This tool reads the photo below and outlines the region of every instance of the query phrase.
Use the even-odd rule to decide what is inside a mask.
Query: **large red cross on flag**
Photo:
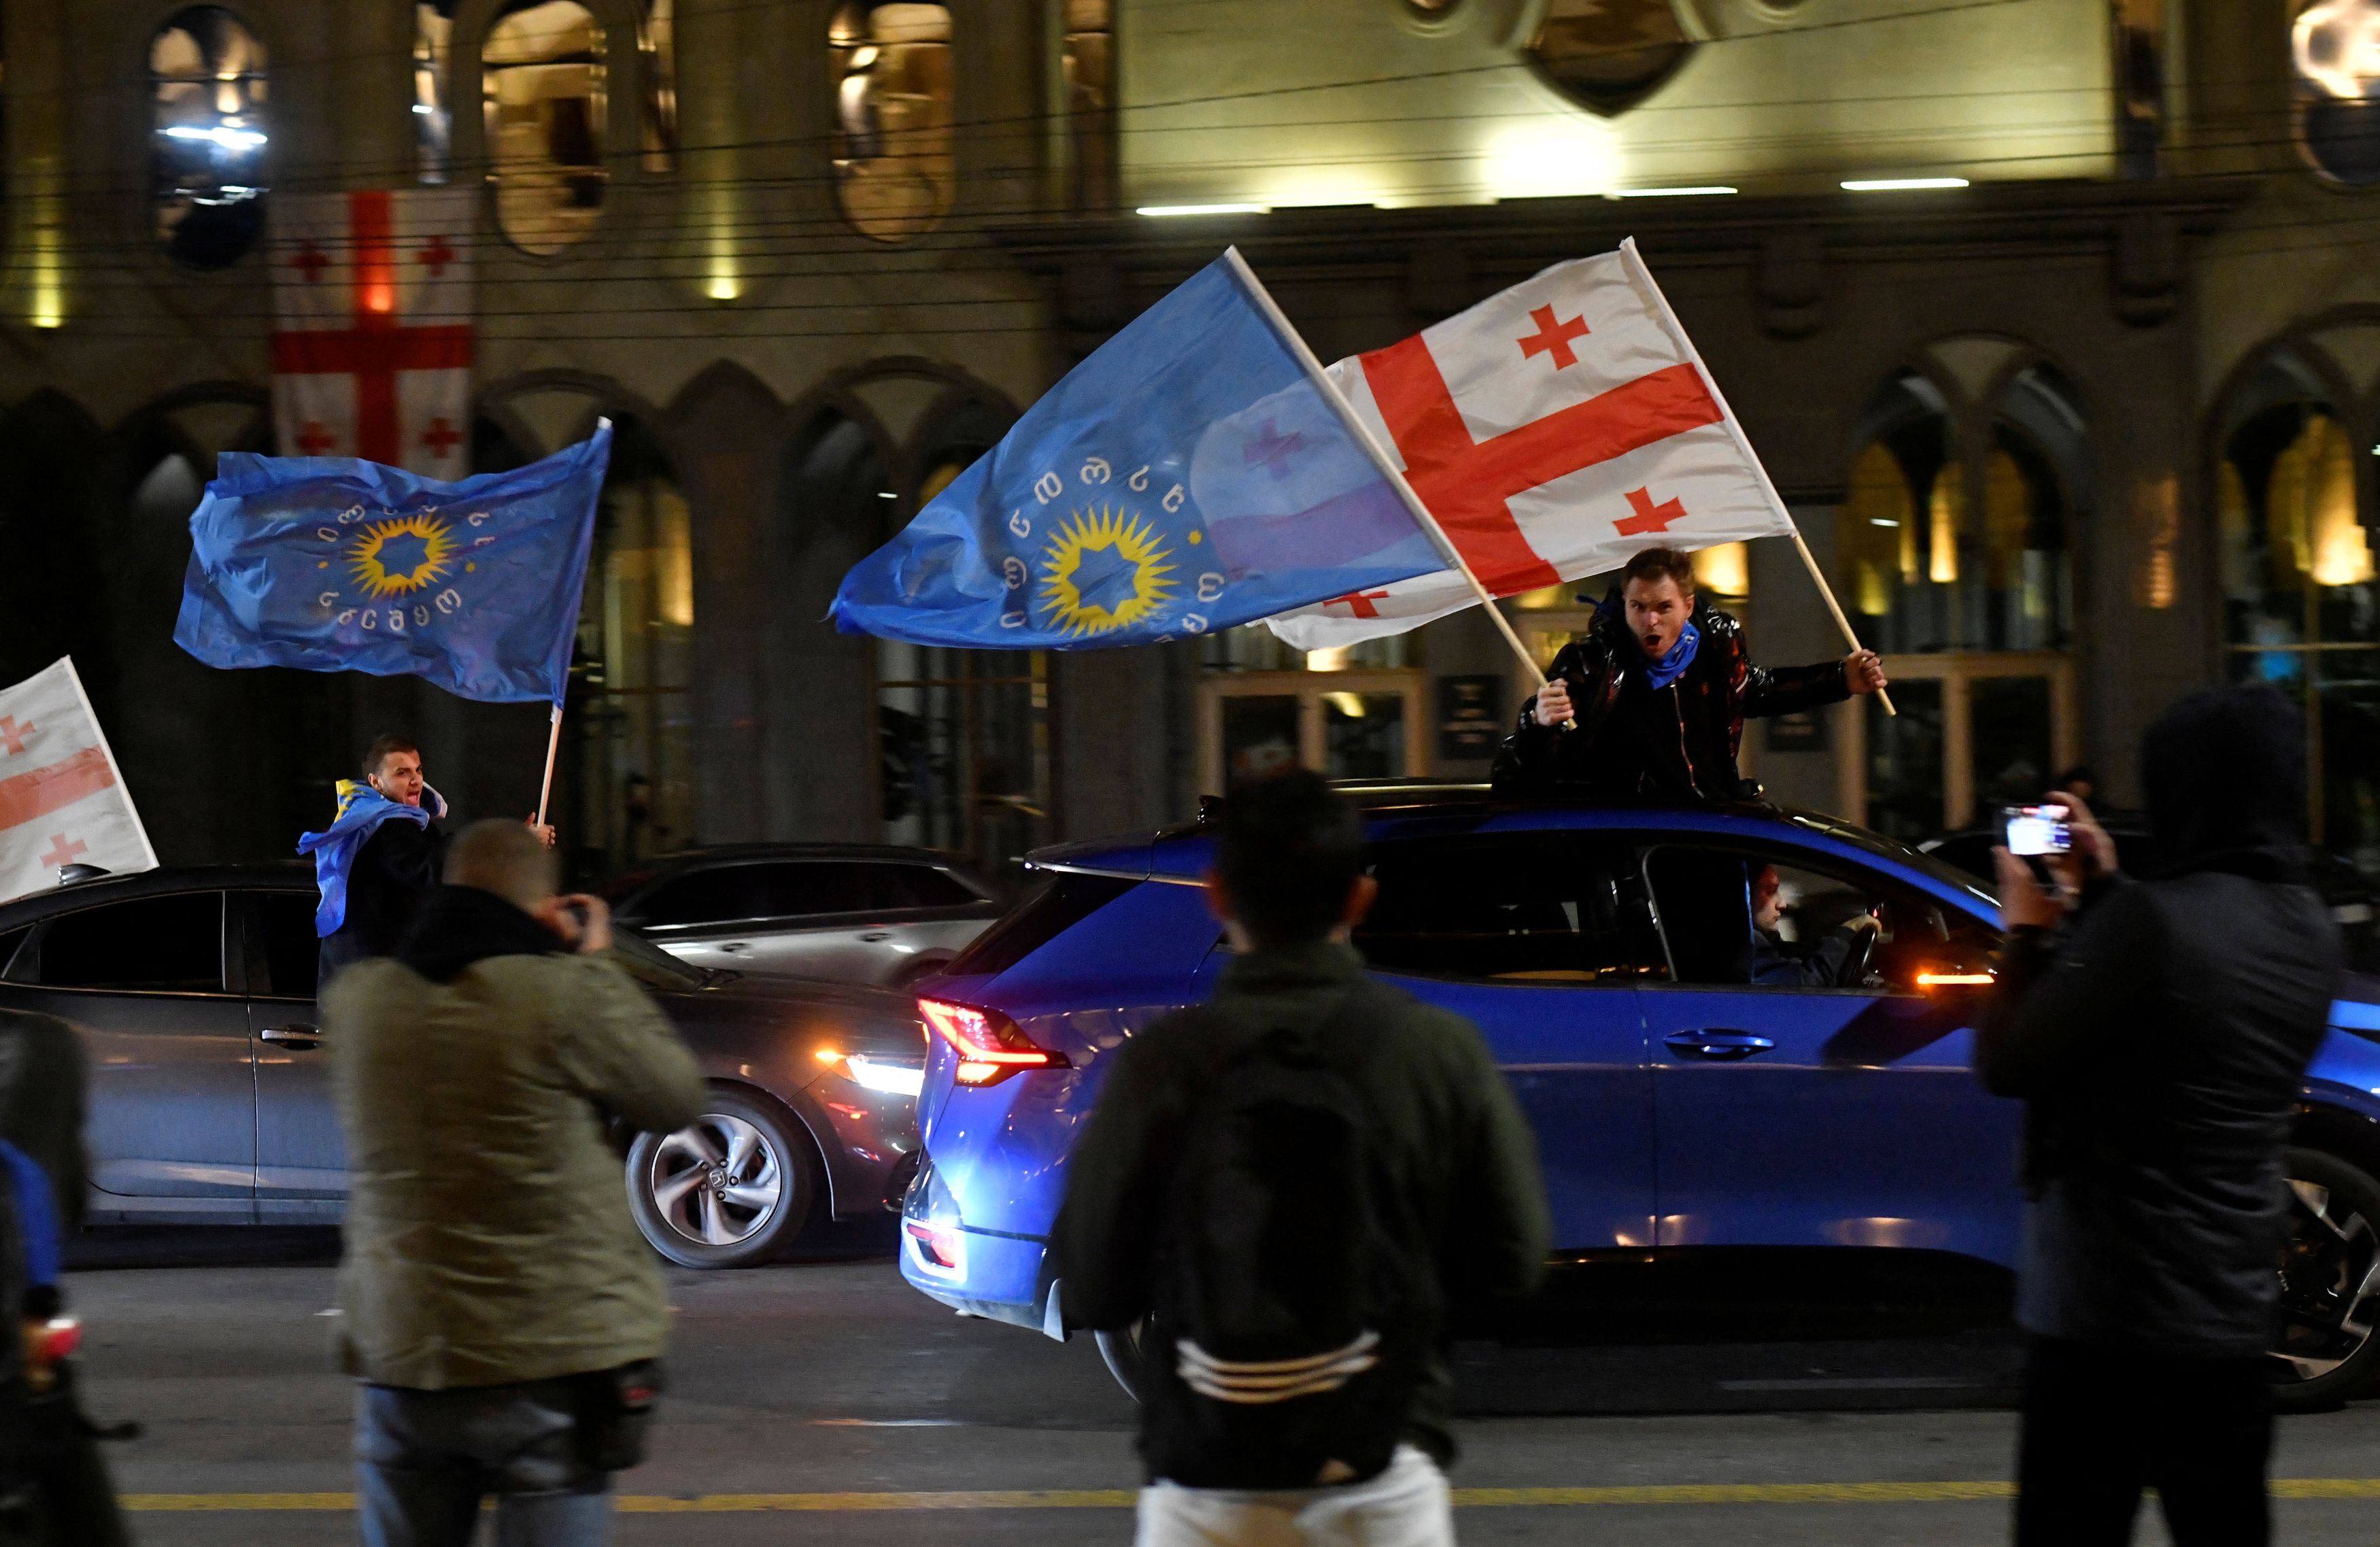
[[[456,427],[468,426],[474,345],[471,296],[473,206],[469,189],[455,188],[276,197],[271,218],[276,329],[273,336],[274,412],[280,448],[286,455],[355,457],[447,480],[468,473],[468,439]]]
[[[1487,590],[1501,597],[1613,569],[1640,549],[1658,543],[1687,550],[1793,530],[1749,446],[1630,241],[1618,251],[1557,265],[1411,338],[1331,365],[1327,372]],[[1453,567],[1391,584],[1361,610],[1324,603],[1267,620],[1281,638],[1301,650],[1337,646],[1404,631],[1477,602],[1468,582]]]
[[[119,873],[153,869],[158,860],[69,657],[0,693],[0,902],[55,886],[62,865],[88,862]]]

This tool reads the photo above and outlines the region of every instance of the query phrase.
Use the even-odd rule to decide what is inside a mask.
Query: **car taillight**
[[[929,1028],[952,1046],[959,1059],[955,1076],[961,1085],[989,1086],[1019,1072],[1036,1068],[1061,1068],[1070,1066],[1064,1055],[1037,1046],[1006,1017],[997,1012],[922,997],[917,1002],[920,1013]]]
[[[965,1273],[965,1251],[962,1238],[957,1230],[916,1220],[904,1221],[905,1233],[914,1258],[926,1271],[943,1277],[963,1277]]]

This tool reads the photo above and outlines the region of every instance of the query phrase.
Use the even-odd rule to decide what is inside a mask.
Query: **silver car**
[[[905,988],[940,969],[1002,912],[993,886],[944,855],[923,849],[849,845],[723,846],[667,858],[601,887],[618,917],[665,951],[692,965],[768,976],[823,979]]]

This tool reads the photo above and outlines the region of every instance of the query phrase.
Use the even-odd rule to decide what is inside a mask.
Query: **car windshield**
[[[650,943],[633,929],[615,921],[613,926],[613,948],[633,977],[650,987],[679,993],[733,980],[734,973],[707,969],[680,960]]]

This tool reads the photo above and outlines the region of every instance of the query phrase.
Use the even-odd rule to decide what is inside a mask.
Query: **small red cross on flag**
[[[62,833],[53,835],[50,850],[42,857],[41,863],[49,868],[59,868],[72,862],[79,857],[88,852],[88,846],[79,840],[70,842],[66,834]]]
[[[1697,355],[1630,242],[1616,252],[1560,264],[1408,339],[1331,365],[1327,373],[1393,459],[1449,541],[1488,592],[1501,597],[1614,570],[1651,541],[1688,550],[1793,530],[1741,429],[1709,384]],[[1326,648],[1402,631],[1476,603],[1469,582],[1453,567],[1393,582],[1359,611],[1342,596],[1267,620],[1280,637],[1301,650]],[[1515,337],[1514,320],[1524,316],[1534,327]]]
[[[1350,615],[1356,617],[1377,617],[1378,613],[1375,603],[1376,600],[1390,595],[1389,591],[1384,589],[1352,593],[1330,599],[1319,604],[1325,608],[1345,604],[1350,610]]]
[[[26,740],[36,727],[30,724],[19,725],[14,716],[0,716],[0,745],[5,745],[6,753],[11,756],[19,755],[25,750]]]
[[[276,328],[272,340],[276,432],[282,447],[312,456],[345,455],[445,478],[462,473],[455,426],[468,423],[474,349],[469,238],[474,224],[471,194],[461,188],[276,196],[273,221],[280,261],[273,266]]]

